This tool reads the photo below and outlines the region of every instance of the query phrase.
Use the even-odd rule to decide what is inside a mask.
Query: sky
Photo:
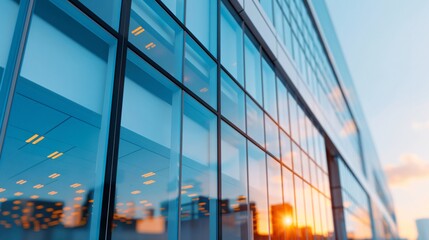
[[[423,0],[325,0],[326,2],[347,62],[382,164],[386,172],[394,202],[398,221],[398,225],[401,237],[412,239],[417,239],[416,218],[429,218],[429,76],[429,0]]]

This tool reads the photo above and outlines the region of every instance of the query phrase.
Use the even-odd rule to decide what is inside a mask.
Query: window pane
[[[246,104],[246,108],[247,130],[247,134],[263,146],[264,146],[264,114],[262,110],[249,98],[247,96]]]
[[[296,218],[297,216],[296,225],[296,230],[297,238],[300,239],[306,239],[306,235],[305,231],[306,225],[305,204],[304,200],[303,183],[302,179],[301,179],[295,175],[295,179],[294,180],[295,184],[295,188],[296,208]]]
[[[222,122],[222,127],[221,134],[222,138],[221,145],[221,188],[222,195],[221,200],[222,226],[222,239],[233,240],[245,240],[249,239],[248,234],[249,229],[248,222],[248,205],[249,207],[247,188],[247,175],[246,152],[246,139],[226,123]]]
[[[245,68],[246,90],[261,106],[263,105],[262,96],[262,87],[261,64],[261,58],[259,50],[255,45],[252,39],[246,34],[245,39]]]
[[[283,168],[283,198],[285,211],[285,215],[283,221],[283,222],[286,226],[285,237],[285,239],[289,240],[290,239],[294,239],[295,234],[296,236],[295,230],[296,220],[295,197],[293,177],[293,173],[284,167]]]
[[[281,164],[269,156],[267,157],[268,183],[269,208],[270,214],[270,240],[284,239],[284,233],[288,226],[288,220],[285,220],[288,216],[286,212],[286,207],[283,203],[282,188]]]
[[[228,7],[222,2],[221,7],[221,63],[242,86],[244,86],[243,81],[243,32],[241,26],[237,21],[235,17],[231,13]],[[234,12],[234,10],[231,11]]]
[[[310,185],[304,182],[305,207],[306,215],[306,224],[305,233],[307,237],[307,239],[313,239],[314,229],[313,209],[312,200],[312,189]]]
[[[290,120],[291,130],[290,128],[292,138],[297,142],[299,143],[299,133],[298,116],[297,103],[295,99],[290,95],[289,96],[288,101],[289,99],[290,115]]]
[[[249,180],[249,192],[250,212],[251,220],[253,224],[253,239],[266,239],[269,234],[269,214],[268,210],[267,189],[266,163],[265,154],[263,151],[249,141],[248,142],[248,148]]]
[[[264,59],[263,58],[262,65],[263,84],[264,94],[264,107],[269,114],[277,121],[277,101],[276,94],[277,96],[276,87],[276,79],[274,71],[271,65]]]
[[[217,65],[189,36],[186,36],[185,56],[184,79],[184,84],[189,88],[196,94],[214,108],[218,107],[217,106],[216,93],[217,87]]]
[[[268,115],[265,115],[265,131],[266,145],[266,149],[271,153],[278,159],[280,159],[279,139],[279,135],[278,130],[279,132],[278,126],[273,122],[271,118],[268,117]]]
[[[272,1],[274,0],[260,0],[260,5],[261,3],[262,7],[267,15],[270,21],[273,23],[273,16]]]
[[[188,28],[211,53],[215,56],[217,56],[217,0],[207,0],[203,1],[199,0],[186,0],[186,25]]]
[[[171,17],[153,0],[145,1],[133,0],[132,5],[130,23],[129,41],[133,44],[149,57],[177,79],[181,79],[183,39],[183,31]]]
[[[302,176],[302,168],[301,153],[300,149],[293,141],[292,146],[292,151],[293,165],[293,169],[295,173],[301,176]]]
[[[179,20],[183,21],[184,9],[184,1],[186,0],[161,0],[169,9]],[[148,0],[151,1],[153,0]]]
[[[2,222],[0,233],[2,239],[18,240],[25,239],[46,239],[49,235],[59,239],[70,240],[98,238],[103,183],[109,118],[116,43],[110,35],[76,11],[70,15],[48,1],[37,1],[29,30],[27,43],[16,87],[0,161],[1,210]]]
[[[302,175],[303,179],[309,182],[310,181],[310,177],[309,160],[306,154],[302,151],[301,150],[301,155],[302,171]]]
[[[108,24],[110,25],[118,31],[120,15],[121,3],[122,0],[78,0],[81,2],[88,8],[101,18]]]
[[[133,53],[129,51],[126,71],[122,115],[121,130],[118,159],[116,190],[116,201],[112,239],[136,238],[153,239],[163,239],[176,238],[178,233],[177,229],[178,211],[179,184],[180,138],[181,112],[181,91],[166,78]]]
[[[279,123],[285,132],[290,133],[289,118],[288,97],[288,93],[286,88],[283,82],[278,78],[277,78],[278,98],[279,118]]]
[[[18,13],[19,5],[19,1],[9,0],[2,0],[0,3],[0,7],[2,14],[0,14],[0,32],[2,33],[2,37],[0,39],[0,80],[2,79],[3,73],[5,69],[8,58],[11,45],[17,17]]]
[[[289,137],[282,131],[280,131],[281,149],[281,159],[283,163],[291,169],[292,169],[292,156],[291,141]]]
[[[188,95],[185,95],[183,125],[183,132],[181,194],[181,229],[180,231],[181,239],[216,239],[217,233],[217,133],[217,126],[216,115],[209,111]]]
[[[221,107],[222,115],[224,116],[242,130],[245,131],[245,95],[243,91],[226,73],[222,71],[221,76],[221,90],[222,94],[221,99],[222,103]]]

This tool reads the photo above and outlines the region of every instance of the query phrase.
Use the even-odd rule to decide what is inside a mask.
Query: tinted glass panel
[[[262,65],[263,84],[264,94],[264,107],[267,111],[272,117],[276,122],[277,120],[277,102],[276,79],[274,71],[271,65],[264,59],[263,58]]]
[[[293,173],[289,170],[283,167],[282,177],[283,189],[283,194],[284,208],[285,214],[282,221],[285,227],[285,239],[294,239],[295,233],[296,222],[296,218],[295,197],[293,177]]]
[[[230,121],[237,126],[242,130],[245,131],[245,95],[243,91],[226,73],[222,71],[221,76],[221,111],[223,116],[227,117],[229,121]]]
[[[181,91],[162,75],[130,51],[127,63],[122,112],[121,132],[119,148],[116,190],[116,199],[113,234],[111,239],[167,239],[176,238],[178,233],[177,228],[178,212],[179,182],[180,138],[181,108]]]
[[[266,145],[266,149],[271,153],[278,159],[280,159],[279,139],[279,131],[278,127],[273,120],[267,116],[269,115],[265,115],[265,131]]]
[[[113,28],[118,29],[119,23],[121,4],[121,0],[78,0],[81,2],[107,23],[113,27]]]
[[[246,33],[245,40],[245,65],[246,91],[261,105],[263,105],[262,98],[262,87],[261,64],[261,58],[259,50],[255,45],[252,39]]]
[[[283,163],[291,169],[292,169],[292,155],[291,142],[289,136],[288,136],[282,131],[280,131],[281,151],[281,159]]]
[[[247,131],[247,134],[254,139],[260,144],[264,147],[264,114],[263,112],[251,99],[247,97],[246,106]]]
[[[231,13],[226,5],[222,1],[221,10],[221,63],[231,74],[240,84],[244,86],[243,81],[243,32],[241,26],[234,17]]]
[[[181,225],[180,231],[181,239],[216,239],[217,233],[217,133],[217,125],[216,116],[193,99],[189,95],[185,95],[183,123],[183,134],[181,188]]]
[[[188,28],[211,53],[215,56],[217,55],[217,0],[186,0],[186,25]]]
[[[289,116],[288,99],[288,95],[287,90],[285,86],[279,78],[277,78],[278,98],[279,118],[279,123],[283,130],[287,132],[288,133],[290,133],[289,124]]]
[[[248,235],[249,228],[248,223],[248,209],[249,207],[247,187],[247,174],[246,151],[246,139],[223,121],[221,133],[222,138],[221,145],[221,184],[222,190],[221,206],[222,222],[222,239],[234,240],[239,239],[245,240],[249,238]]]
[[[104,170],[110,109],[110,98],[112,87],[116,43],[113,38],[93,23],[88,21],[69,4],[67,12],[63,11],[49,1],[37,1],[32,19],[20,74],[18,78],[0,161],[1,215],[0,235],[2,239],[20,240],[25,239],[50,239],[55,238],[67,240],[98,239]],[[15,6],[6,4],[12,11]],[[1,7],[6,5],[2,0]]]
[[[217,66],[215,62],[193,41],[191,37],[187,36],[186,35],[185,58],[184,75],[183,80],[185,85],[201,98],[208,103],[214,108],[216,108],[217,102],[216,94],[217,86]]]
[[[133,0],[131,12],[129,40],[132,43],[150,58],[176,78],[181,79],[183,39],[183,31],[171,17],[153,0],[145,1]]]
[[[179,20],[183,21],[184,9],[184,1],[186,0],[161,0],[167,7]]]
[[[286,206],[283,204],[282,185],[281,164],[269,156],[267,158],[268,186],[269,205],[270,221],[270,238],[273,240],[280,239],[284,239],[284,233],[288,226],[287,218],[288,218]]]
[[[269,215],[267,189],[267,171],[266,164],[265,153],[255,145],[248,141],[248,148],[249,180],[249,193],[250,215],[253,227],[253,239],[266,239],[269,234]]]
[[[295,185],[296,210],[296,234],[298,239],[306,239],[306,221],[305,204],[304,200],[303,183],[302,179],[301,179],[295,175],[294,179]]]

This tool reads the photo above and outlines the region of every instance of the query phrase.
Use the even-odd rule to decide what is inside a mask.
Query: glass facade
[[[0,4],[0,30],[4,36],[0,40],[0,99],[4,100],[0,136],[0,236],[10,240],[31,239],[39,240],[126,239],[333,239],[335,235],[327,152],[328,138],[319,122],[279,67],[250,26],[227,0],[126,0],[92,1],[64,0],[29,1],[4,0]],[[284,11],[297,8],[295,1],[264,0],[259,2],[287,46],[296,47],[291,49],[296,61],[309,64],[325,64],[307,56],[305,41],[297,36],[299,30],[294,15]],[[351,210],[346,221],[355,222],[356,212]],[[10,66],[11,59],[18,59],[18,64]],[[21,38],[22,46],[14,42],[15,38]],[[25,18],[32,24],[21,24]]]

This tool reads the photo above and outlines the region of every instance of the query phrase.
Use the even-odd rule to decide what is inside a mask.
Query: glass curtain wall
[[[328,239],[333,236],[332,217],[324,138],[311,116],[291,92],[283,76],[277,72],[274,64],[228,2],[211,0],[203,3],[192,1],[132,1],[126,43],[125,79],[114,79],[115,69],[122,62],[115,62],[118,37],[116,15],[110,9],[121,1],[110,0],[105,9],[83,1],[85,16],[76,5],[61,1],[36,1],[22,66],[19,76],[0,158],[0,234],[10,239],[97,239],[101,230],[100,219],[110,213],[111,232],[106,233],[113,239],[257,239],[303,239],[309,237]],[[107,155],[116,149],[106,149],[110,133],[110,110],[119,107],[111,105],[114,81],[123,82],[123,95],[120,102],[120,126],[117,146],[118,152],[113,165],[114,174],[105,176]],[[105,179],[112,180],[114,193],[101,191]],[[101,209],[102,196],[112,200],[113,209]]]

